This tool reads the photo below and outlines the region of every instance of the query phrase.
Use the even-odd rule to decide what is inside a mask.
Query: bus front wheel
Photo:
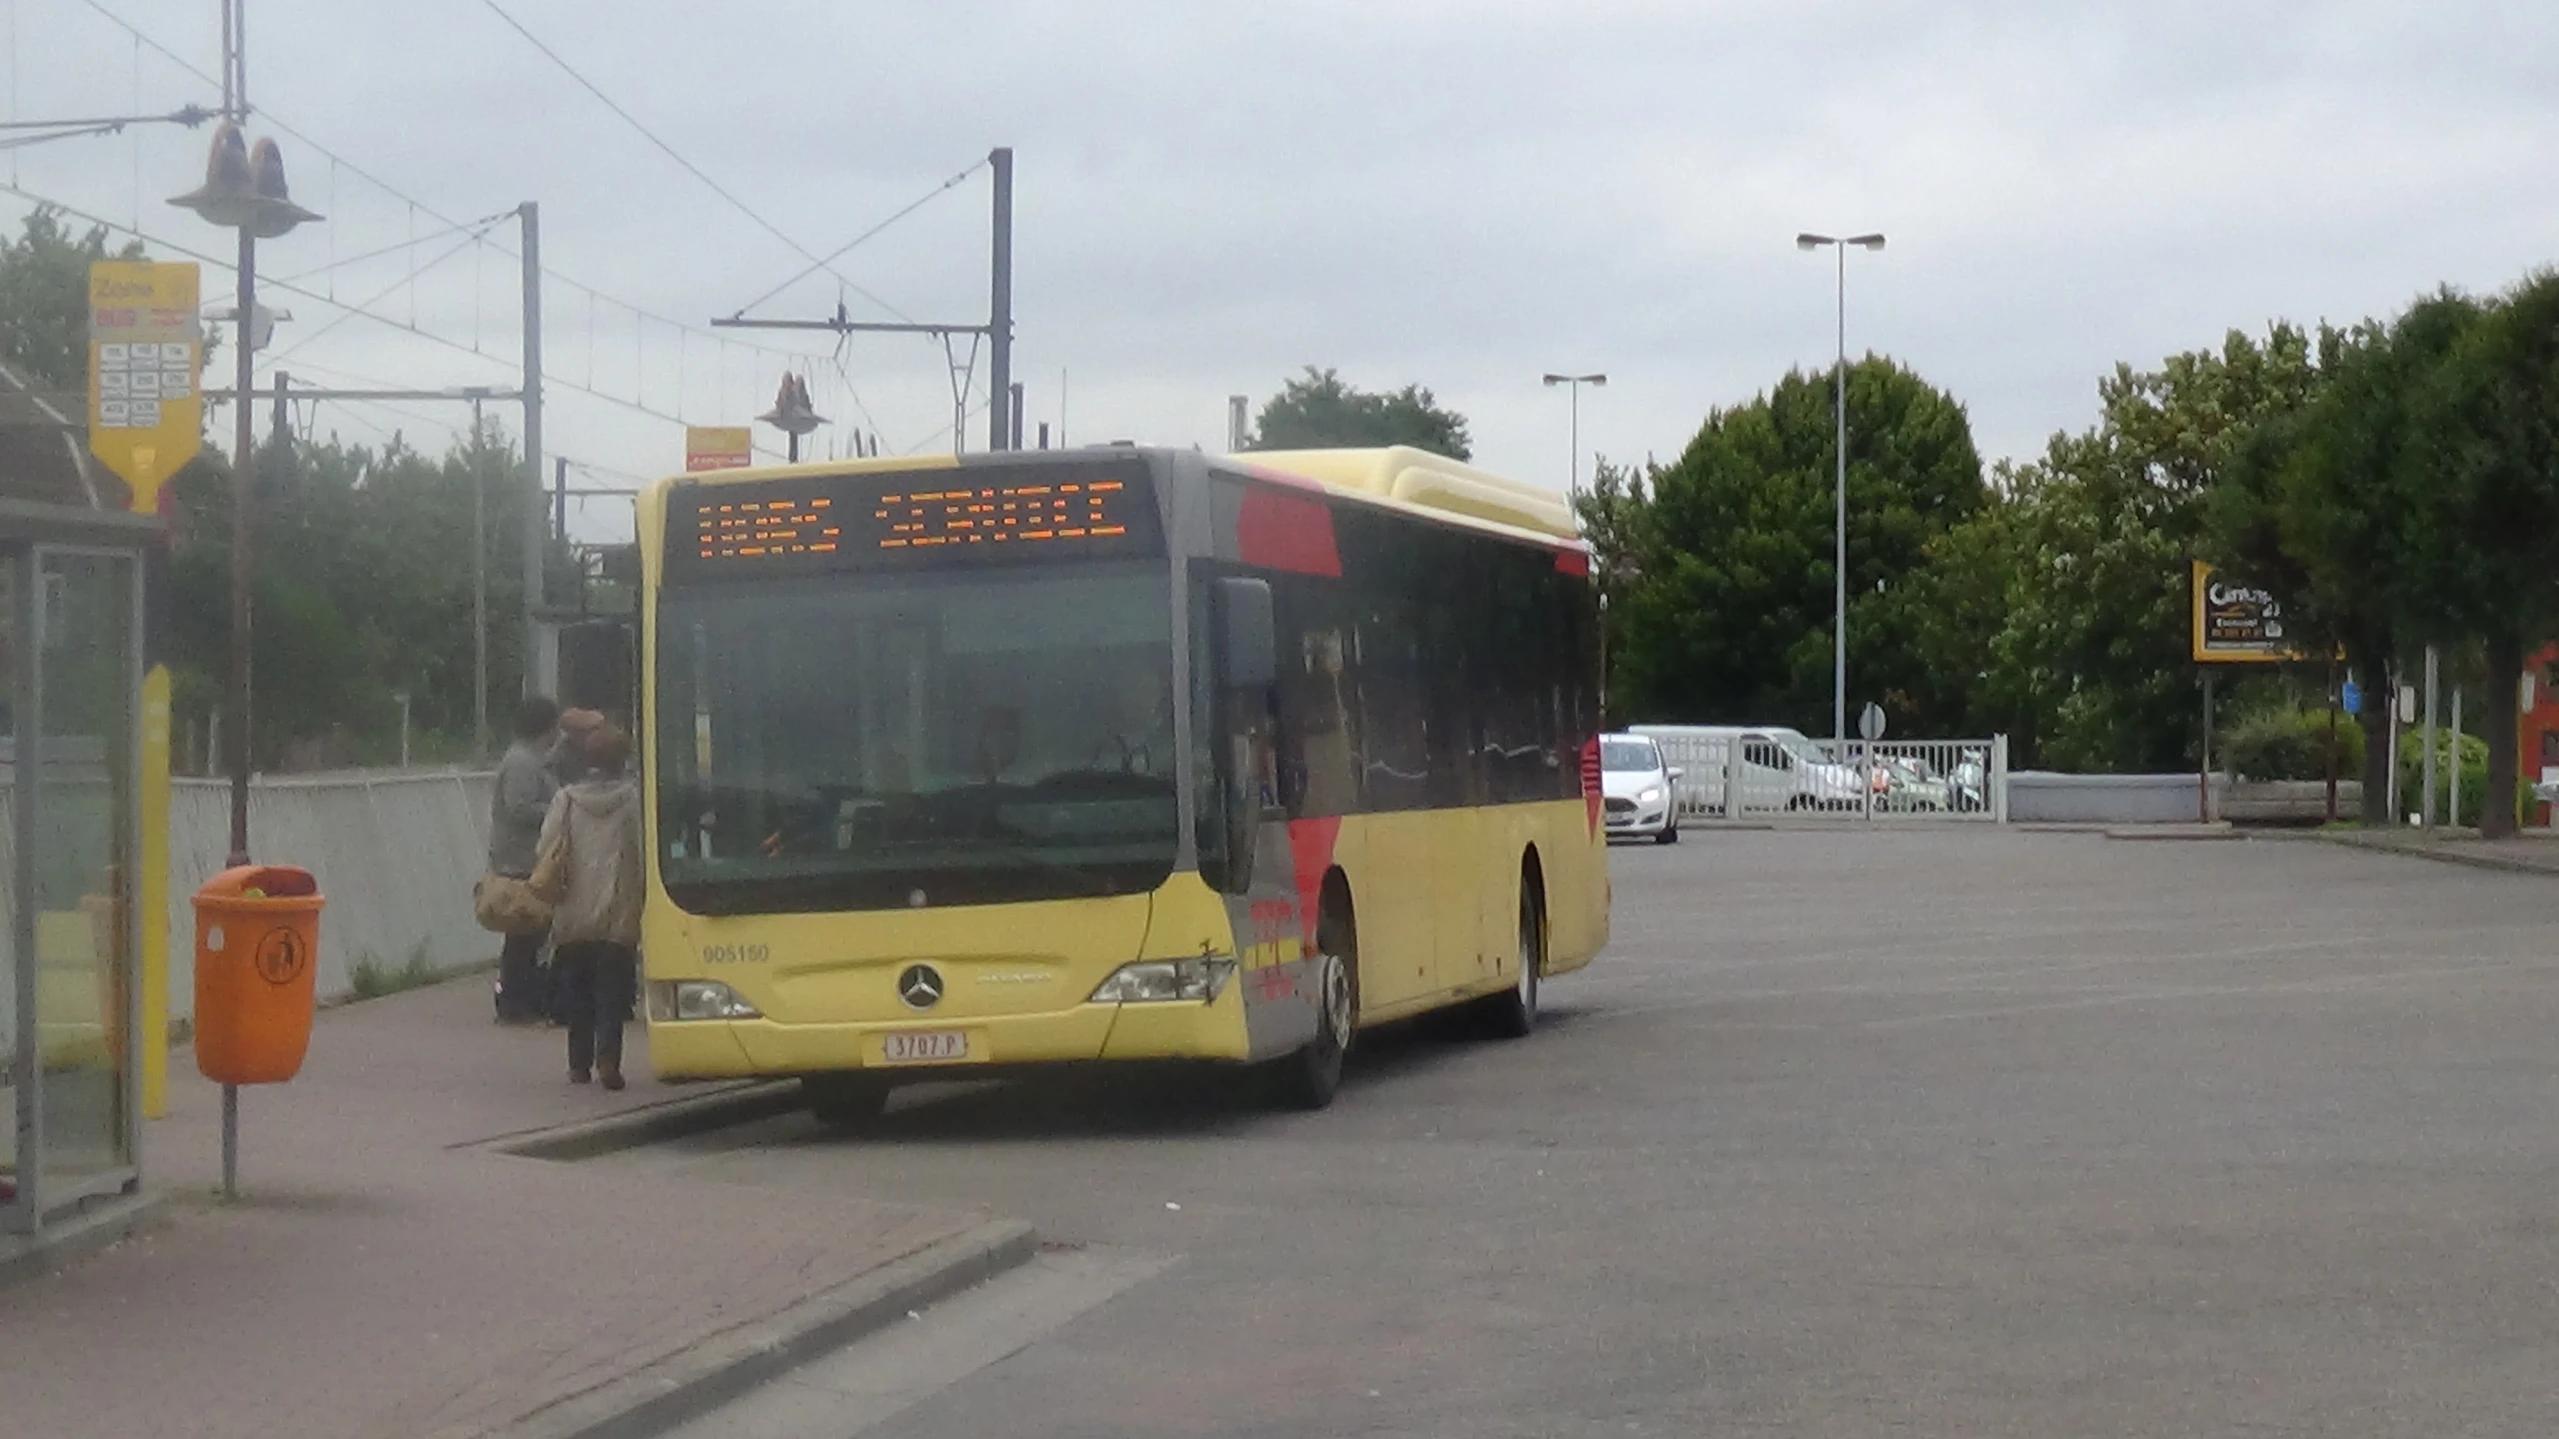
[[[1328,1107],[1338,1091],[1358,1011],[1357,945],[1355,929],[1344,905],[1328,904],[1319,929],[1318,952],[1311,981],[1315,1012],[1315,1035],[1293,1055],[1273,1062],[1270,1074],[1277,1102],[1286,1107],[1312,1111]]]
[[[867,1076],[838,1074],[805,1076],[800,1082],[802,1100],[811,1116],[820,1123],[834,1128],[856,1128],[876,1121],[883,1114],[888,1093],[888,1085]]]

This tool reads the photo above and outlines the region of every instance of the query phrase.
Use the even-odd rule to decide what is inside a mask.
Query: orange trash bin
[[[318,918],[325,902],[308,870],[284,865],[248,865],[227,870],[207,881],[192,897],[196,916],[194,983],[195,1054],[199,1072],[214,1082],[235,1085],[285,1082],[296,1076],[306,1055],[315,1005]]]

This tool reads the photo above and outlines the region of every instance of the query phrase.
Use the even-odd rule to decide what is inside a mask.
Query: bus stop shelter
[[[144,890],[143,569],[163,527],[156,517],[128,512],[122,484],[89,464],[56,405],[0,369],[0,1271],[140,1202],[141,943],[146,924]]]

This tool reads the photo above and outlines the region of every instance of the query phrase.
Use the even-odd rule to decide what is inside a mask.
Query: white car
[[[1613,734],[1599,738],[1605,830],[1610,837],[1649,837],[1662,844],[1676,843],[1679,835],[1674,783],[1682,777],[1684,770],[1667,765],[1657,744],[1641,735]]]
[[[1832,760],[1818,745],[1794,729],[1772,726],[1637,725],[1630,730],[1631,736],[1651,738],[1680,759],[1689,778],[1681,787],[1686,809],[1721,814],[1726,806],[1728,781],[1736,790],[1730,797],[1743,815],[1810,809],[1834,810],[1860,807],[1868,781],[1855,767]]]

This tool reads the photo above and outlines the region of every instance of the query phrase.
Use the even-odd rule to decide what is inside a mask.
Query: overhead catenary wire
[[[312,299],[343,312],[336,323],[358,316],[463,354],[473,353],[473,347],[438,333],[419,317],[416,276],[450,254],[413,269],[403,282],[410,294],[409,317],[404,321],[377,307],[383,297],[373,297],[351,307],[334,293],[338,270],[468,229],[480,229],[485,247],[517,260],[517,250],[489,234],[488,220],[512,217],[515,209],[473,221],[458,221],[292,124],[289,120],[263,108],[258,111],[260,126],[290,138],[330,163],[329,200],[332,213],[340,212],[340,178],[348,176],[409,208],[413,227],[422,216],[439,227],[414,233],[409,240],[340,258],[334,251],[340,235],[336,226],[329,230],[331,257],[324,265],[265,281],[276,289]],[[633,315],[635,342],[644,338],[645,325],[651,320],[678,333],[678,370],[690,384],[688,339],[698,336],[718,342],[722,356],[734,352],[750,361],[802,372],[823,358],[823,352],[778,348],[745,340],[723,330],[708,329],[639,305],[553,267],[543,265],[541,272],[547,279],[584,295],[591,315],[599,302]],[[99,0],[83,0],[85,7],[125,34],[132,43],[138,72],[141,51],[150,51],[210,88],[220,90],[225,77],[217,77]],[[232,268],[226,257],[165,239],[142,228],[138,213],[133,224],[120,223],[12,185],[9,192],[77,218],[142,238],[161,249],[225,269]],[[597,387],[591,361],[585,381],[567,379],[545,365],[544,378],[561,388],[652,419],[676,425],[690,423],[683,414],[652,405],[644,389],[635,400]],[[978,161],[837,248],[821,269],[932,199],[963,182],[986,162]],[[853,291],[896,315],[896,308],[839,273],[835,276]],[[877,430],[877,422],[838,365],[848,396]],[[15,0],[10,0],[12,69],[17,65]],[[692,408],[689,396],[680,390],[673,403],[676,411]],[[567,70],[571,68],[529,34],[525,37]],[[184,118],[189,112],[215,113],[195,104],[167,118]],[[717,405],[724,414],[729,408],[725,382]],[[301,282],[320,277],[324,288],[314,290]],[[295,352],[309,344],[313,336],[296,337]],[[645,352],[638,360],[643,372],[633,383],[645,383]],[[813,258],[805,247],[792,246],[802,256]],[[802,270],[802,278],[816,270]],[[18,99],[13,85],[12,104]]]
[[[742,318],[746,311],[766,302],[802,280],[830,266],[834,261],[965,181],[978,170],[992,162],[987,159],[981,159],[859,234],[822,259],[814,260],[812,264],[733,311],[732,318]]]
[[[258,111],[262,124],[276,130],[330,162],[333,168],[331,183],[332,213],[336,211],[336,170],[341,170],[453,231],[463,229],[474,223],[454,219],[296,127],[269,108]],[[222,82],[98,0],[82,0],[87,7],[187,73],[219,90]],[[636,315],[644,315],[659,323],[709,336],[719,333],[640,306],[546,264],[541,273],[547,278]],[[740,347],[783,361],[805,360],[805,353],[778,349],[738,340]],[[521,260],[517,251],[494,239],[489,248],[510,260]],[[141,233],[129,226],[116,226],[131,233]],[[409,242],[435,238],[431,233]]]
[[[269,358],[267,362],[270,366],[280,364],[353,318],[376,318],[366,307],[378,302],[405,285],[412,285],[418,276],[435,268],[478,241],[478,235],[467,235],[423,265],[414,266],[404,275],[365,300],[351,304],[331,299],[323,302],[338,306],[343,313],[313,330],[298,336],[292,344]],[[483,353],[476,344],[469,348],[475,356]]]
[[[227,271],[236,268],[236,261],[144,231],[10,183],[0,185],[0,191],[55,209],[74,218],[133,236],[159,248]],[[475,354],[469,346],[409,322],[333,299],[319,291],[289,282],[275,282],[275,287],[334,307],[485,362],[489,357]],[[547,369],[542,373],[545,385],[553,385],[678,426],[692,423],[683,417],[583,384]]]
[[[615,114],[651,144],[765,232],[819,268],[829,270],[843,285],[904,322],[910,318],[884,299],[831,268],[831,262],[816,255],[677,150],[515,18],[495,0],[482,0],[483,6],[538,51],[569,78]]]

